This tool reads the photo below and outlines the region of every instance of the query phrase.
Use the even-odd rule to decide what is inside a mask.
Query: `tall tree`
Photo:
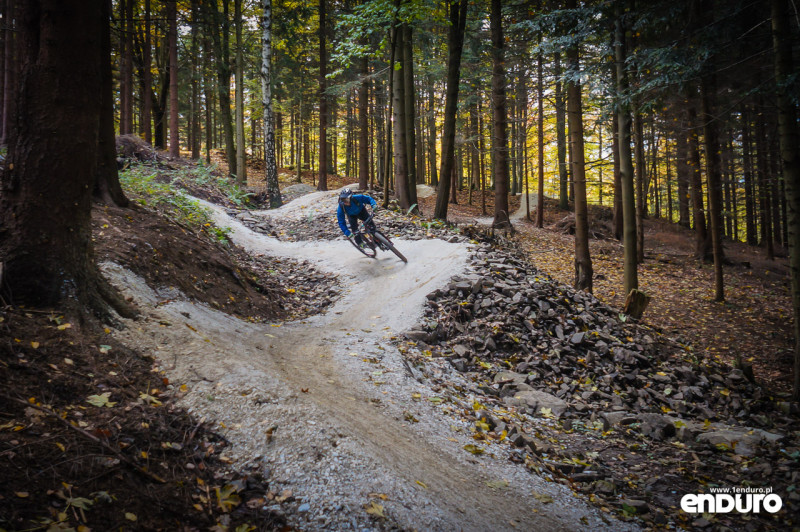
[[[261,67],[262,101],[264,128],[264,143],[267,193],[269,197],[270,208],[276,208],[281,206],[282,202],[278,179],[278,167],[276,159],[274,117],[272,99],[272,0],[262,0],[262,58]]]
[[[448,64],[447,87],[442,144],[441,179],[438,190],[434,217],[439,219],[446,220],[451,184],[451,179],[445,177],[452,174],[455,162],[455,135],[456,117],[460,77],[461,58],[465,33],[466,15],[468,4],[466,0],[458,2],[452,2],[449,6],[450,27],[448,41]]]
[[[112,67],[110,59],[111,55],[111,34],[110,30],[111,6],[111,0],[102,0],[100,47],[101,61],[99,65],[101,77],[100,112],[98,127],[97,165],[93,192],[95,197],[109,204],[125,207],[130,203],[125,195],[120,184],[116,157],[114,104]]]
[[[323,191],[327,190],[327,176],[328,164],[327,135],[328,103],[326,91],[327,79],[326,21],[326,11],[325,0],[319,0],[319,9],[318,13],[319,17],[319,169],[318,190]]]
[[[15,98],[17,71],[16,36],[15,26],[16,16],[16,0],[6,0],[5,6],[3,30],[4,36],[4,51],[2,117],[2,134],[0,134],[0,144],[6,144],[10,135],[10,131],[12,127],[11,120],[13,113],[13,106]]]
[[[369,179],[369,123],[368,119],[369,95],[369,68],[368,59],[366,56],[361,59],[361,70],[360,74],[362,78],[359,89],[358,100],[359,135],[358,146],[358,165],[359,187],[362,190],[367,188]]]
[[[508,194],[509,190],[509,173],[508,154],[506,80],[505,75],[506,70],[504,50],[505,46],[502,23],[502,0],[491,0],[490,13],[490,22],[492,65],[492,119],[493,125],[492,132],[492,172],[495,190],[495,197],[493,227],[510,227]]]
[[[237,180],[240,186],[245,186],[247,182],[246,149],[246,142],[244,130],[244,61],[242,33],[243,20],[242,11],[242,0],[234,0],[234,19],[236,39],[236,59],[235,82],[236,87],[235,96],[235,121],[237,148],[236,175]]]
[[[723,262],[722,235],[723,237],[722,218],[721,163],[719,154],[720,150],[717,123],[714,112],[711,93],[715,90],[714,76],[711,74],[701,80],[701,93],[704,129],[704,135],[707,176],[709,192],[709,213],[714,267],[715,291],[715,301],[720,302],[724,301]]]
[[[92,187],[98,160],[98,137],[101,109],[102,72],[98,66],[111,59],[102,55],[104,0],[28,0],[21,4],[19,57],[21,62],[18,97],[6,171],[0,175],[0,254],[5,262],[1,289],[7,301],[34,306],[65,305],[70,311],[81,312],[86,308],[105,313],[107,301],[121,302],[100,275],[93,257],[90,220]]]
[[[790,78],[792,74],[792,53],[789,36],[788,19],[789,8],[787,0],[771,0],[771,11],[778,115],[778,129],[783,177],[786,189],[787,203],[788,240],[790,257],[792,307],[794,318],[793,328],[795,337],[793,374],[793,399],[800,402],[800,159],[798,155],[797,110],[791,94]]]
[[[554,66],[556,78],[555,93],[555,106],[557,141],[557,153],[559,184],[559,208],[566,210],[568,207],[569,195],[568,189],[569,185],[569,175],[567,165],[566,119],[566,109],[562,78],[563,72],[561,66],[561,54],[556,52],[554,60]]]
[[[634,183],[634,171],[631,150],[631,115],[628,97],[628,80],[626,63],[627,55],[626,27],[619,1],[616,6],[615,27],[615,61],[616,85],[618,97],[617,108],[618,150],[623,228],[623,274],[624,294],[630,294],[632,290],[638,289],[638,272],[637,267],[638,261],[636,231],[636,213]]]
[[[170,135],[169,148],[170,156],[174,158],[178,158],[180,154],[179,149],[179,126],[178,119],[179,115],[178,82],[178,51],[177,28],[177,0],[168,0],[167,5],[168,39],[169,55],[169,74],[170,112],[169,125]]]
[[[140,124],[140,129],[146,142],[151,143],[152,139],[152,83],[151,60],[151,0],[145,0],[145,23],[143,53],[143,91],[141,96],[143,109],[142,114],[142,120]]]
[[[229,44],[230,21],[229,16],[229,0],[221,0],[223,11],[219,12],[217,2],[203,2],[209,22],[208,31],[211,35],[217,76],[217,96],[219,100],[220,117],[225,144],[226,156],[229,172],[233,172],[236,167],[236,147],[231,109],[230,91],[231,75]]]
[[[536,220],[535,224],[537,228],[543,228],[544,206],[544,100],[543,67],[543,54],[541,50],[541,34],[540,32],[539,41],[540,48],[537,53],[537,146],[538,180]]]
[[[591,292],[593,274],[589,246],[588,221],[588,208],[586,192],[586,184],[582,100],[580,78],[580,54],[578,42],[574,42],[567,48],[567,59],[569,64],[570,76],[566,86],[568,108],[567,108],[571,155],[571,164],[574,189],[575,221],[575,288]],[[568,9],[576,9],[576,0],[567,0],[566,5]]]

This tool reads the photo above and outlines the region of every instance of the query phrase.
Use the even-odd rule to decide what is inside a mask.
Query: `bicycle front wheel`
[[[352,245],[363,254],[370,258],[375,258],[377,253],[375,245],[370,236],[365,234],[361,234],[362,241],[365,243],[362,247],[355,242],[355,238],[348,238]]]
[[[409,262],[404,255],[396,249],[396,248],[387,237],[376,230],[375,235],[375,239],[386,248],[391,251],[399,258],[405,263]]]

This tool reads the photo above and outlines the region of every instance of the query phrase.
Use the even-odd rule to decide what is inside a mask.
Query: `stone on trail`
[[[568,408],[568,404],[562,399],[542,391],[534,390],[525,390],[517,393],[512,397],[505,398],[505,401],[512,406],[526,406],[535,414],[541,413],[542,409],[548,409],[557,418],[561,416]]]

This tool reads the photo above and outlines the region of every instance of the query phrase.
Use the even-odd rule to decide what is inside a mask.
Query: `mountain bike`
[[[368,257],[375,258],[378,250],[389,251],[393,253],[405,263],[408,262],[406,258],[394,245],[386,235],[377,229],[373,220],[374,213],[371,213],[366,220],[359,220],[358,228],[353,234],[353,238],[348,238],[352,245],[362,253]],[[356,243],[356,236],[361,236],[361,245]]]

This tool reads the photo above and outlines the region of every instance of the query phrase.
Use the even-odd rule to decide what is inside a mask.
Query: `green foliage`
[[[227,244],[230,228],[225,227],[221,228],[214,225],[210,210],[202,206],[196,199],[192,199],[176,186],[177,179],[173,179],[164,174],[160,174],[152,167],[145,165],[133,165],[120,172],[120,181],[127,194],[133,196],[134,200],[143,205],[148,205],[162,209],[178,223],[205,232],[215,240],[223,244]]]

